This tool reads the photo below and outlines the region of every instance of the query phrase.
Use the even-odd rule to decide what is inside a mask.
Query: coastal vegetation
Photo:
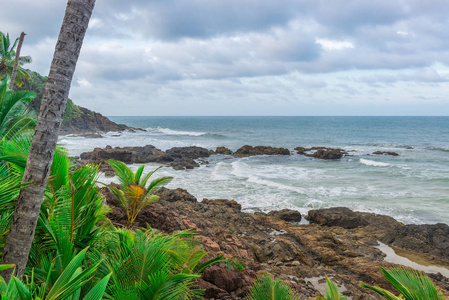
[[[207,268],[220,263],[239,272],[244,269],[241,261],[221,255],[214,256],[203,250],[194,230],[183,230],[168,234],[150,227],[135,227],[135,221],[142,209],[159,200],[155,192],[171,181],[173,177],[163,177],[149,181],[158,168],[144,175],[144,164],[134,172],[124,163],[116,160],[108,160],[120,184],[107,187],[127,216],[127,227],[114,226],[108,216],[112,209],[107,205],[99,180],[100,165],[91,164],[76,166],[65,150],[56,146],[59,127],[63,119],[70,83],[89,18],[74,18],[80,21],[75,27],[68,24],[70,16],[66,15],[58,42],[54,61],[45,88],[41,89],[44,81],[32,81],[27,87],[35,86],[43,94],[39,118],[36,126],[36,115],[29,107],[36,94],[30,90],[13,91],[7,87],[11,63],[15,57],[14,48],[17,41],[11,45],[8,35],[0,35],[2,41],[0,72],[0,114],[0,252],[2,259],[0,282],[1,299],[37,300],[78,299],[94,300],[99,299],[197,299],[202,297],[204,290],[197,287],[198,281]],[[398,296],[385,289],[363,283],[361,285],[389,299],[445,299],[426,274],[405,268],[381,269],[383,276],[397,290]],[[260,273],[246,295],[248,300],[283,299],[290,300],[299,299],[300,295],[285,282],[267,273]],[[90,15],[95,1],[69,1],[68,11]],[[348,299],[339,292],[336,284],[326,277],[327,286],[325,294],[316,298],[329,300]],[[17,86],[24,85],[22,80],[39,77],[18,69]],[[79,111],[76,106],[72,106],[70,118],[75,118]],[[58,61],[71,61],[72,66],[58,65]],[[281,149],[285,156],[290,154],[288,149]],[[249,155],[253,149],[248,149],[243,155]],[[76,49],[74,54],[67,46]]]
[[[160,167],[143,176],[143,173],[145,165],[140,166],[135,173],[124,163],[116,160],[109,160],[108,162],[113,169],[116,176],[120,183],[119,188],[111,185],[107,187],[119,202],[126,213],[128,220],[128,226],[132,227],[137,216],[140,211],[151,203],[158,201],[160,197],[153,194],[163,186],[169,183],[174,177],[161,177],[150,182],[148,186],[147,185],[149,179]]]
[[[23,80],[29,78],[29,74],[21,67],[23,64],[31,62],[31,57],[27,56],[22,56],[16,55],[16,51],[20,53],[20,49],[21,48],[17,47],[19,42],[19,37],[12,43],[8,34],[5,35],[3,32],[0,32],[0,80],[4,80],[7,76],[15,84],[20,87],[23,83]],[[16,62],[16,57],[17,59],[17,65]]]

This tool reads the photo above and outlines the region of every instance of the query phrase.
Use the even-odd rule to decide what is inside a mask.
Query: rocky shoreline
[[[395,265],[384,260],[386,254],[378,247],[380,241],[395,249],[401,249],[422,261],[449,266],[449,226],[445,224],[423,225],[404,225],[391,217],[369,213],[355,212],[343,207],[315,210],[311,210],[305,217],[311,224],[299,224],[302,215],[296,211],[286,210],[255,214],[242,212],[241,207],[236,201],[221,199],[204,199],[200,202],[185,190],[163,188],[156,193],[161,197],[160,201],[149,206],[142,211],[135,222],[135,227],[144,227],[148,225],[164,232],[169,233],[179,230],[195,230],[199,233],[196,237],[206,251],[210,252],[210,257],[220,254],[237,258],[247,266],[246,270],[240,272],[228,270],[225,266],[210,267],[198,282],[198,286],[206,290],[204,299],[243,299],[251,283],[259,272],[268,272],[285,280],[301,295],[302,299],[309,299],[324,291],[324,276],[327,275],[339,285],[344,294],[354,299],[383,299],[358,285],[362,281],[393,290],[380,274],[379,266],[388,267]],[[104,193],[108,203],[112,208],[109,218],[115,225],[122,226],[126,225],[126,214],[105,188]],[[449,297],[449,278],[438,273],[429,275],[444,293]]]

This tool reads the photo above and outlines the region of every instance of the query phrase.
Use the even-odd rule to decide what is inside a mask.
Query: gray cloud
[[[205,106],[232,114],[228,104],[249,101],[242,109],[250,109],[250,105],[276,103],[279,110],[292,111],[302,105],[331,105],[356,103],[402,103],[407,97],[422,101],[428,101],[429,96],[443,103],[448,90],[449,41],[448,20],[449,2],[442,0],[373,1],[275,0],[194,0],[190,1],[176,0],[98,0],[96,5],[79,61],[72,90],[73,97],[79,97],[78,103],[112,114],[143,114],[150,106],[155,114],[167,114],[180,98],[186,105],[178,110],[186,114],[196,114],[192,107]],[[33,56],[33,64],[28,67],[43,73],[47,73],[65,7],[65,1],[55,0],[17,0],[11,2],[0,11],[0,30],[17,37],[22,30],[28,33],[22,53]],[[115,110],[113,104],[103,108],[108,103],[123,103],[124,98],[131,103],[125,109]],[[157,111],[152,108],[161,101],[165,103]],[[262,108],[259,113],[266,113]]]

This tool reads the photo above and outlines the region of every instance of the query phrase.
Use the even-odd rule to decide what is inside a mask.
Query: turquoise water
[[[193,145],[214,149],[218,146],[225,146],[234,150],[246,144],[284,147],[288,148],[317,146],[340,147],[350,151],[352,156],[336,161],[323,161],[294,154],[288,157],[267,156],[238,159],[217,155],[210,157],[209,164],[193,170],[180,171],[164,168],[159,171],[159,175],[170,175],[176,177],[169,186],[185,188],[199,198],[223,198],[234,199],[241,203],[246,210],[267,210],[285,208],[293,208],[305,213],[308,209],[335,206],[344,206],[357,210],[388,214],[405,223],[449,223],[449,117],[110,117],[113,121],[149,130],[145,132],[114,134],[109,132],[103,139],[87,139],[79,137],[63,137],[60,142],[67,147],[73,156],[97,147],[112,146],[140,146],[151,144],[163,150],[176,146],[189,146]],[[368,155],[377,150],[399,152],[399,157]]]

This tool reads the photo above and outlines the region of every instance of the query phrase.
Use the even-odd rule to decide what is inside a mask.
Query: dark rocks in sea
[[[288,149],[284,148],[280,148],[268,146],[255,146],[255,147],[248,145],[246,145],[236,150],[233,155],[236,157],[244,157],[262,155],[290,155],[290,151]]]
[[[170,149],[165,152],[166,156],[173,160],[173,161],[168,164],[177,170],[192,169],[201,166],[194,159],[209,157],[211,154],[209,150],[201,147],[192,146],[190,147],[175,147]]]
[[[90,152],[85,152],[80,155],[80,160],[87,160],[92,161],[96,163],[104,163],[111,159],[117,160],[128,164],[137,163],[143,163],[154,162],[163,163],[173,161],[173,159],[168,156],[162,151],[158,149],[151,145],[147,145],[143,147],[117,147],[113,148],[110,146],[106,146],[104,149],[100,148],[96,148]]]
[[[268,214],[269,216],[278,218],[285,221],[292,222],[300,222],[302,218],[301,213],[295,210],[287,209],[281,209],[283,210],[274,211],[270,211]]]
[[[85,152],[81,154],[79,164],[93,163],[98,164],[107,165],[107,161],[110,159],[118,160],[128,164],[137,163],[147,163],[151,162],[163,164],[171,166],[175,169],[179,170],[186,169],[192,169],[200,166],[194,159],[209,157],[211,152],[207,149],[199,147],[177,147],[169,149],[165,152],[151,145],[147,145],[143,147],[116,147],[106,146],[104,149],[100,148],[96,148],[90,152]],[[100,170],[105,171],[105,169]]]
[[[233,153],[231,150],[225,147],[217,147],[215,151],[215,154],[230,155],[234,154]]]
[[[384,155],[395,156],[399,156],[399,154],[395,152],[385,151],[376,151],[371,154],[376,155]]]
[[[339,159],[348,154],[345,150],[338,148],[316,147],[307,148],[303,147],[297,147],[293,149],[296,150],[298,154],[316,158],[321,159]]]
[[[211,155],[210,150],[203,148],[195,146],[191,146],[189,147],[174,147],[166,151],[166,155],[167,155],[175,159],[186,158],[194,159],[208,157]]]
[[[433,247],[437,248],[446,246],[444,237],[448,235],[445,226],[435,225],[416,225],[419,230],[397,222],[393,218],[374,214],[353,212],[343,208],[333,208],[311,212],[310,220],[321,220],[322,225],[315,223],[301,225],[293,224],[269,215],[242,213],[226,200],[207,200],[200,203],[187,196],[188,192],[172,192],[168,189],[163,189],[159,202],[151,204],[140,213],[134,223],[135,227],[145,227],[149,224],[153,228],[169,233],[181,230],[196,230],[199,234],[195,237],[210,254],[209,258],[219,254],[240,259],[247,267],[243,273],[227,269],[226,265],[217,265],[209,269],[198,282],[198,287],[205,289],[204,299],[240,299],[244,297],[249,286],[259,272],[268,272],[290,284],[301,295],[302,299],[309,299],[318,295],[318,287],[312,284],[313,280],[327,276],[346,288],[345,294],[355,300],[383,298],[359,286],[360,281],[390,289],[392,288],[384,281],[378,266],[386,268],[395,265],[384,260],[384,254],[376,248],[377,242],[389,233],[397,239],[402,235],[411,239],[421,240],[421,236],[433,236],[423,241],[429,249]],[[113,207],[112,211],[108,216],[114,224],[126,224],[126,215],[106,189],[107,204]],[[438,275],[432,275],[432,280],[449,296],[449,279]],[[394,235],[398,228],[407,228],[404,232],[398,231],[399,236]],[[448,258],[442,254],[438,257],[449,262]],[[416,249],[416,255],[422,255],[423,251]],[[360,226],[355,226],[350,222],[355,222]],[[166,199],[162,195],[171,195]]]

